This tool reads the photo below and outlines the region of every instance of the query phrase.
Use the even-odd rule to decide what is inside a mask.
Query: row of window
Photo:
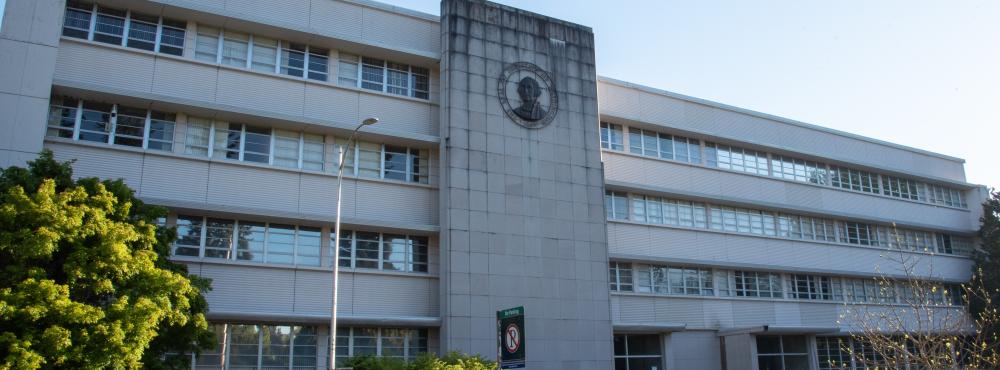
[[[611,291],[647,293],[662,295],[680,295],[765,298],[834,301],[843,301],[855,303],[906,303],[924,299],[933,304],[944,305],[963,305],[960,286],[944,284],[937,286],[918,297],[914,292],[914,287],[909,284],[873,279],[847,278],[801,274],[783,274],[770,272],[730,270],[718,270],[621,262],[609,262],[609,282]]]
[[[183,54],[186,22],[124,10],[109,8],[88,2],[69,0],[67,4],[62,33],[66,36],[180,56]]]
[[[227,30],[199,24],[197,28],[194,56],[197,60],[263,72],[280,74],[320,81],[330,81],[330,49],[269,38],[231,30]],[[67,4],[62,35],[77,38],[181,56],[183,55],[187,22],[102,6],[90,2],[70,0]],[[343,86],[348,86],[423,99],[429,99],[429,70],[426,68],[339,52],[337,83]]]
[[[281,224],[184,215],[178,215],[176,221],[178,237],[173,246],[173,256],[179,256],[246,261],[263,263],[308,266],[320,266],[323,259],[322,248],[322,238],[329,237],[333,246],[333,234],[328,235],[319,228]],[[342,237],[340,241],[340,266],[355,268],[427,273],[428,269],[428,241],[426,237],[370,232],[342,230]],[[332,261],[332,250],[328,247],[325,252],[327,261]]]
[[[318,343],[317,328],[313,326],[239,324],[226,323],[214,323],[209,326],[216,336],[216,347],[197,355],[191,354],[180,355],[190,357],[192,369],[200,370],[275,369],[315,369],[322,365],[318,361]],[[338,367],[351,356],[370,355],[411,360],[418,354],[428,352],[428,335],[425,329],[362,327],[339,327],[337,331],[337,353]]]
[[[316,369],[318,364],[318,339],[315,326],[279,325],[268,325],[213,323],[209,327],[216,335],[216,348],[203,351],[199,354],[171,355],[191,357],[191,369],[204,370],[287,369]]]
[[[816,337],[816,351],[818,359],[819,370],[847,370],[892,369],[911,370],[926,369],[915,361],[910,362],[903,356],[894,357],[888,360],[883,353],[875,350],[871,342],[850,337]],[[978,353],[982,350],[965,339],[960,338],[955,344],[953,340],[948,340],[953,343],[951,355],[960,368],[966,368],[961,365],[966,364],[970,355]],[[915,342],[904,335],[885,338],[892,342],[896,348],[903,350],[902,354],[922,354],[924,350],[918,347]]]
[[[324,135],[230,122],[216,121],[189,115],[183,140],[184,154],[267,164],[282,167],[320,171],[337,169],[336,165],[328,169],[325,164],[326,139]],[[174,151],[174,136],[176,125],[176,114],[123,105],[83,100],[62,96],[52,96],[46,135],[70,139],[136,147],[170,152]],[[346,154],[345,173],[361,177],[386,179],[425,184],[429,182],[429,150],[362,141],[351,145],[351,153]],[[337,139],[335,152],[346,145],[345,139]],[[332,157],[339,161],[339,152]]]
[[[629,128],[628,143],[629,153],[690,163],[772,177],[894,197],[954,207],[967,208],[962,190],[881,174],[837,166],[796,158],[710,142],[704,142],[704,164],[701,159],[702,145],[699,140],[634,128]],[[601,121],[601,148],[621,151],[625,150],[623,126]]]
[[[607,191],[605,198],[607,217],[613,220],[628,220],[645,223],[709,229],[774,237],[831,242],[869,246],[878,246],[924,252],[968,255],[973,251],[972,239],[952,235],[863,223],[795,215],[752,209],[716,205],[619,192]]]
[[[351,357],[365,355],[398,358],[409,360],[414,359],[418,354],[428,352],[428,334],[426,329],[386,328],[364,327],[338,327],[336,353],[337,365],[341,366],[345,360]]]

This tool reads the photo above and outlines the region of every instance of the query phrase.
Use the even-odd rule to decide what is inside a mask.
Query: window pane
[[[298,168],[298,162],[300,147],[299,133],[290,131],[280,130],[275,130],[275,139],[274,165],[291,168]]]
[[[198,216],[178,216],[176,221],[177,239],[174,243],[174,255],[181,256],[199,256],[199,251],[201,243],[202,225],[202,217]]]
[[[218,48],[219,44],[219,29],[205,26],[199,24],[197,27],[197,33],[195,57],[196,59],[213,63],[217,61]]]
[[[305,45],[290,43],[282,43],[281,72],[283,74],[299,77],[303,77],[303,71],[305,67]]]
[[[206,233],[205,257],[214,258],[222,258],[229,259],[231,254],[231,247],[234,228],[234,223],[232,220],[212,219],[208,219]]]
[[[247,34],[226,30],[223,31],[222,64],[238,67],[246,67],[247,61],[249,36]]]
[[[254,38],[253,57],[251,69],[264,72],[275,73],[275,64],[277,61],[277,46],[278,44],[276,40],[255,36]]]
[[[160,52],[180,56],[183,54],[185,34],[186,22],[182,21],[176,21],[167,19],[163,19],[162,31],[160,37]]]
[[[154,111],[150,112],[150,127],[147,147],[150,149],[168,151],[172,151],[173,145],[174,128],[176,119],[174,114]]]
[[[246,141],[244,145],[244,155],[243,160],[247,161],[263,163],[268,163],[269,161],[271,134],[270,128],[250,126],[247,124],[245,137]]]
[[[155,49],[156,36],[159,20],[157,16],[151,16],[139,14],[132,12],[129,24],[129,28],[127,46],[151,51]]]
[[[79,140],[102,142],[108,142],[110,128],[110,124],[112,105],[103,103],[90,102],[84,101],[83,106],[82,119],[80,125],[80,133]]]
[[[403,181],[407,180],[407,171],[408,149],[405,147],[387,145],[385,149],[384,172],[384,178]]]
[[[339,53],[338,76],[338,84],[343,86],[358,87],[358,69],[359,59],[356,55],[344,53]]]
[[[317,48],[309,46],[309,79],[323,81],[327,81],[328,77],[329,59],[329,50],[325,49]]]
[[[76,123],[78,100],[72,98],[57,96],[51,97],[51,104],[48,117],[47,128],[48,126],[47,135],[65,138],[73,138],[73,133]]]
[[[124,31],[125,17],[125,10],[112,9],[103,7],[98,7],[98,13],[96,18],[96,22],[93,39],[100,42],[115,44],[121,44]]]
[[[240,221],[238,231],[237,259],[259,262],[264,262],[264,243],[266,226],[263,223]]]
[[[385,69],[385,61],[378,59],[363,57],[362,60],[362,80],[361,87],[367,89],[381,91],[383,90],[383,85]]]
[[[114,144],[141,147],[142,145],[145,127],[146,111],[142,109],[119,106],[116,120]]]
[[[67,6],[63,26],[63,35],[71,37],[86,39],[88,38],[92,12],[92,4],[84,3],[72,0],[67,2]]]
[[[305,169],[321,171],[324,169],[324,157],[325,139],[323,135],[309,134],[303,134],[304,142],[302,164],[302,168]]]

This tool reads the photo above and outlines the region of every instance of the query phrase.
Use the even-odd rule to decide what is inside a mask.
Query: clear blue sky
[[[497,2],[593,27],[596,35],[598,74],[967,159],[966,171],[969,182],[1000,187],[1000,172],[995,164],[1000,128],[1000,1],[925,1],[921,0],[839,1],[709,1],[641,0],[613,1],[583,0],[501,0]],[[438,0],[384,0],[390,4],[439,15]]]

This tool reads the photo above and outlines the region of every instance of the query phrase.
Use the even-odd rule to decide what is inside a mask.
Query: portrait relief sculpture
[[[525,128],[534,129],[543,128],[553,121],[558,111],[558,95],[554,88],[555,84],[548,73],[532,63],[522,62],[517,62],[506,66],[499,79],[498,91],[502,109],[511,120]]]
[[[538,83],[532,77],[523,77],[518,84],[517,92],[521,101],[521,105],[513,111],[524,120],[535,121],[542,119],[546,115],[546,111],[541,105],[538,100],[542,92]]]

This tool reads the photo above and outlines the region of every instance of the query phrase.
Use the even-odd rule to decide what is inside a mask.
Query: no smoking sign
[[[525,368],[525,344],[524,321],[524,310],[522,306],[510,309],[497,311],[498,360],[501,369]]]

